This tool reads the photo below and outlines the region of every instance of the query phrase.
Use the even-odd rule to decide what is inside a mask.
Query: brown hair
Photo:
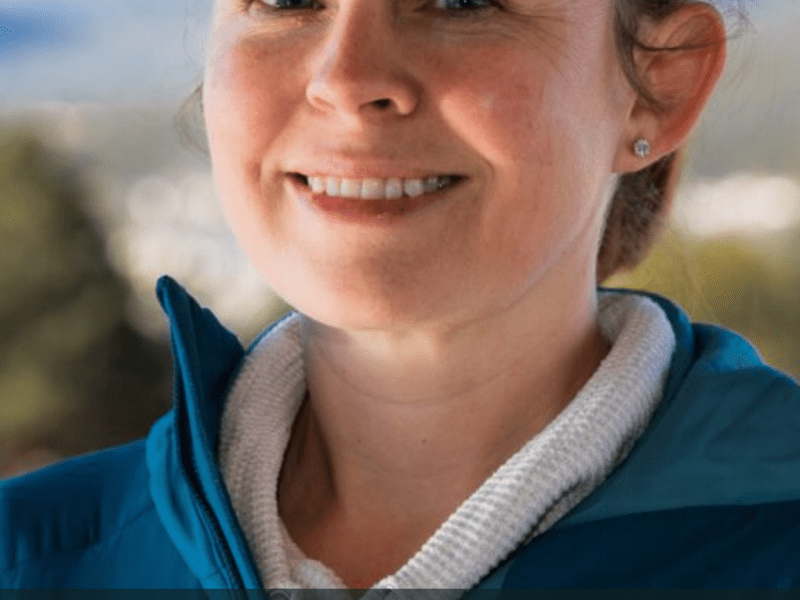
[[[598,255],[597,278],[598,284],[619,270],[632,269],[643,260],[666,221],[680,171],[681,150],[664,157],[642,170],[621,176],[609,207]],[[642,100],[657,109],[663,107],[663,103],[653,95],[639,75],[634,59],[635,49],[656,52],[677,51],[691,49],[692,45],[662,48],[645,45],[639,38],[640,25],[646,18],[657,22],[685,5],[698,1],[714,4],[709,0],[615,0],[615,38],[621,67],[634,90]],[[203,152],[207,152],[204,140],[202,118],[202,85],[198,85],[181,107],[176,117],[178,131],[187,144]],[[746,24],[745,12],[739,7],[735,14]]]

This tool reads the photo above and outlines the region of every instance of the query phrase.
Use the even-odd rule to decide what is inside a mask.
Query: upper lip
[[[327,156],[320,160],[309,160],[302,163],[293,165],[285,170],[290,174],[297,174],[309,177],[332,177],[344,179],[421,179],[438,176],[451,176],[466,177],[455,169],[423,167],[419,161],[408,161],[385,159],[367,158],[356,160],[338,158],[334,156]]]

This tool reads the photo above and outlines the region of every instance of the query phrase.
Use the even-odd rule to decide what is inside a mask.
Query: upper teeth
[[[333,197],[338,197],[368,199],[397,199],[404,196],[417,197],[427,193],[431,193],[453,184],[453,177],[447,176],[412,179],[391,178],[387,179],[355,179],[313,176],[307,178],[309,186],[314,193],[323,194]]]

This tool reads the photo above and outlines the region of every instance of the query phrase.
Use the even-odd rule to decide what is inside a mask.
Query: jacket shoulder
[[[555,526],[560,527],[618,516],[691,507],[714,506],[746,506],[786,502],[800,499],[800,387],[791,377],[765,364],[755,348],[743,337],[722,327],[691,322],[683,311],[669,300],[647,293],[663,309],[675,333],[676,345],[664,386],[663,397],[647,427],[627,457],[596,490]]]
[[[715,589],[742,588],[757,589],[798,588],[800,583],[800,500],[786,502],[741,506],[716,506],[692,507],[622,516],[549,531],[520,550],[508,569],[502,585],[513,588],[543,587],[556,588],[648,588]]]
[[[0,529],[3,533],[0,568],[5,570],[18,561],[24,561],[40,554],[80,545],[89,545],[136,516],[148,507],[146,486],[138,485],[142,478],[141,470],[144,465],[143,445],[140,441],[125,446],[69,459],[22,476],[0,482]]]
[[[138,575],[129,561],[137,554],[156,555],[160,561],[166,557],[158,552],[148,553],[145,549],[166,539],[149,493],[149,477],[145,461],[144,440],[71,459],[22,476],[0,482],[0,588],[143,587],[128,578]],[[127,582],[119,579],[124,572]]]

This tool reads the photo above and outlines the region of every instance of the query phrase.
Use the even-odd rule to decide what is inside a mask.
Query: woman
[[[273,326],[247,351],[170,279],[161,280],[158,294],[172,322],[177,372],[175,408],[139,443],[69,462],[3,485],[1,580],[5,587],[471,588],[486,587],[791,587],[799,584],[800,445],[797,441],[800,391],[791,379],[763,365],[749,345],[730,331],[692,324],[667,300],[630,293],[597,292],[596,280],[637,260],[666,204],[676,158],[718,81],[725,59],[725,26],[712,4],[679,0],[337,0],[217,0],[203,91],[204,110],[214,171],[223,204],[242,244],[269,283],[298,310]]]

